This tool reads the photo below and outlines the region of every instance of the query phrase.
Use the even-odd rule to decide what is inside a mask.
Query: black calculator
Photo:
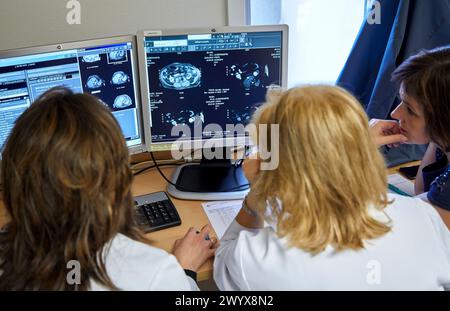
[[[165,192],[156,192],[140,196],[134,197],[135,209],[135,219],[137,223],[144,232],[150,232],[172,227],[177,226],[181,224],[181,219],[173,203]]]

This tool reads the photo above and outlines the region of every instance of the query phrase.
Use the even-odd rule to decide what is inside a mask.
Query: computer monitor
[[[285,87],[287,83],[287,53],[288,29],[286,25],[267,26],[224,27],[174,30],[147,30],[138,33],[138,45],[142,94],[144,126],[151,151],[170,150],[174,145],[184,141],[189,141],[193,147],[204,147],[212,141],[215,147],[231,147],[241,143],[248,143],[247,135],[241,131],[237,133],[231,130],[229,126],[247,125],[254,111],[264,102],[268,88],[275,85]],[[209,161],[203,159],[201,164],[184,166],[177,170],[173,177],[173,185],[169,185],[168,190],[175,197],[186,199],[230,199],[243,197],[248,190],[248,184],[241,170],[230,163],[229,159]],[[185,128],[190,135],[186,135],[186,131],[180,131],[180,126]],[[179,130],[173,131],[176,125]]]
[[[43,93],[50,88],[58,86],[65,86],[77,93],[87,92],[95,96],[110,109],[120,125],[130,152],[135,153],[143,152],[147,150],[142,129],[139,85],[137,81],[136,36],[121,36],[94,40],[66,43],[4,51],[0,51],[0,146],[4,145],[17,118]]]

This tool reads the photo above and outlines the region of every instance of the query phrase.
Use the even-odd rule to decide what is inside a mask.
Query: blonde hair
[[[286,237],[290,245],[315,254],[321,252],[330,244],[337,250],[352,249],[360,249],[364,247],[364,240],[377,238],[390,231],[390,227],[376,220],[369,215],[368,206],[372,205],[379,210],[383,210],[389,202],[387,198],[387,179],[384,161],[369,133],[367,117],[361,106],[353,96],[341,88],[328,86],[310,86],[291,89],[268,97],[268,102],[255,114],[253,122],[258,128],[257,135],[261,134],[259,124],[279,124],[279,164],[277,170],[260,171],[251,188],[260,198],[269,202],[270,213],[277,223],[277,234],[281,237]]]

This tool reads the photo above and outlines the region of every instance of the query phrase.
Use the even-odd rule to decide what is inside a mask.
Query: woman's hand
[[[175,241],[172,252],[180,264],[183,268],[197,272],[200,267],[210,258],[214,256],[215,251],[219,245],[219,243],[216,238],[210,238],[209,234],[211,230],[211,225],[205,225],[200,232],[196,231],[194,228],[190,228],[184,237]]]
[[[397,121],[390,120],[386,120],[372,119],[369,123],[369,129],[372,136],[375,142],[379,146],[388,145],[391,147],[396,147],[400,145],[407,142],[408,138],[401,134],[400,126]]]
[[[259,174],[261,161],[259,157],[258,157],[254,158],[249,158],[245,159],[242,165],[243,170],[246,177],[250,184],[254,181],[255,177]]]

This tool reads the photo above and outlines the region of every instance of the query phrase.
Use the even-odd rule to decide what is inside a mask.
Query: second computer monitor
[[[0,147],[5,143],[16,120],[39,96],[52,87],[64,86],[77,93],[87,92],[95,96],[110,109],[120,125],[131,154],[142,152],[147,150],[141,128],[140,96],[137,71],[135,36],[122,36],[101,39],[58,44],[5,51],[0,51]]]
[[[227,145],[227,138],[233,138],[237,134],[227,131],[227,125],[247,124],[256,108],[265,101],[267,89],[274,85],[285,87],[287,75],[287,25],[277,25],[275,26],[256,26],[211,28],[175,30],[161,30],[143,31],[138,34],[138,42],[142,91],[144,107],[144,123],[147,137],[151,138],[150,150],[170,150],[172,143],[178,140],[204,141],[212,138],[219,139]],[[191,136],[187,137],[184,132],[171,132],[176,125],[186,125],[190,128]],[[207,126],[212,124],[219,125],[222,130],[209,131]],[[195,125],[202,127],[202,131],[194,130]]]

